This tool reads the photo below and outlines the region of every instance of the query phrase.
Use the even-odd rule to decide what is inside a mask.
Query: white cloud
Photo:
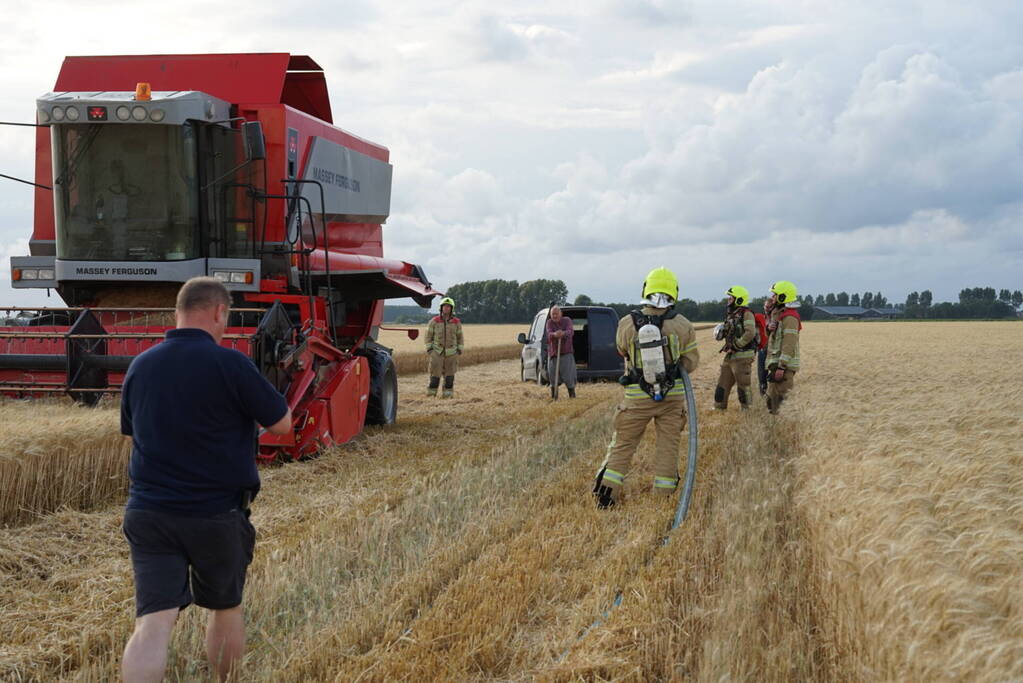
[[[322,12],[323,2],[302,10],[258,1],[242,11],[185,0],[177,4],[27,6],[9,20],[9,40],[0,50],[7,94],[0,104],[0,120],[28,120],[35,97],[51,87],[64,54],[109,54],[111,31],[125,53],[288,50],[309,54],[325,66],[338,125],[391,147],[395,171],[392,215],[385,228],[387,255],[421,263],[440,287],[469,279],[557,277],[598,299],[627,299],[646,270],[662,263],[678,269],[690,297],[715,297],[742,272],[755,292],[783,275],[810,291],[882,289],[893,300],[912,289],[932,288],[940,299],[972,285],[1020,288],[1023,169],[1023,46],[1017,38],[1023,7],[1014,2],[861,4],[840,0],[810,3],[728,1],[614,0],[557,5],[529,0],[506,7],[475,0],[463,2],[352,4],[346,12]],[[27,237],[33,190],[0,179],[0,244]],[[0,173],[31,176],[32,135],[0,127]]]

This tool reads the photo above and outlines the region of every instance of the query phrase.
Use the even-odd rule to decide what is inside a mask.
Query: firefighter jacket
[[[437,315],[431,319],[428,325],[424,340],[427,353],[435,352],[444,356],[452,356],[461,352],[464,345],[462,325],[459,319],[454,316],[445,319],[442,315]]]
[[[785,309],[781,309],[771,316],[777,323],[769,338],[767,360],[767,368],[797,371],[800,366],[799,343],[799,335],[802,324],[797,314],[783,315]]]
[[[751,310],[746,307],[737,307],[729,313],[725,320],[725,337],[726,361],[752,358],[756,351],[756,339],[757,329],[755,317]]]
[[[680,314],[663,320],[661,327],[661,335],[668,340],[664,347],[665,368],[671,368],[680,363],[689,374],[694,371],[700,361],[694,327],[691,322]],[[642,360],[638,340],[638,331],[631,315],[627,315],[620,320],[616,337],[617,350],[626,360],[626,371],[636,375],[642,375]],[[650,395],[636,382],[625,385],[625,400],[652,400]],[[666,313],[668,309],[645,306],[640,310],[644,316],[660,316]],[[680,380],[666,392],[665,397],[686,395],[684,386]]]

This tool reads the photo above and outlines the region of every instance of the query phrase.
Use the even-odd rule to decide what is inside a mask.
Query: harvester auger
[[[174,323],[172,304],[179,284],[196,275],[216,276],[232,291],[233,307],[223,344],[248,355],[266,378],[288,398],[295,426],[287,436],[260,435],[258,457],[263,460],[295,459],[353,438],[366,423],[387,424],[396,418],[398,382],[390,350],[376,342],[385,299],[409,297],[426,307],[436,294],[419,266],[382,257],[382,225],[389,214],[392,169],[387,149],[334,127],[323,71],[310,57],[282,54],[66,57],[53,92],[37,99],[35,221],[29,256],[11,258],[12,287],[56,289],[67,308],[0,308],[0,393],[25,399],[64,393],[89,406],[118,391],[131,358],[159,342]]]

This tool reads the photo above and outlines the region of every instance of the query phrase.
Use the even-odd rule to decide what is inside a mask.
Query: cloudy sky
[[[1017,0],[970,3],[941,0],[899,1],[599,0],[513,3],[310,0],[303,3],[129,3],[24,3],[10,16],[0,52],[0,121],[31,121],[35,97],[51,89],[65,54],[279,51],[310,55],[325,67],[336,124],[389,147],[395,170],[391,216],[385,228],[387,255],[419,263],[439,288],[469,279],[561,277],[572,292],[603,300],[635,299],[645,272],[662,264],[677,271],[684,297],[715,299],[732,283],[763,293],[776,279],[791,279],[803,293],[880,290],[897,302],[913,289],[931,288],[937,300],[954,299],[961,286],[1023,287],[1023,41],[1023,5]],[[9,289],[9,255],[26,253],[32,218],[32,188],[0,179],[0,303],[29,301]],[[31,129],[0,127],[0,173],[31,177],[33,152]]]

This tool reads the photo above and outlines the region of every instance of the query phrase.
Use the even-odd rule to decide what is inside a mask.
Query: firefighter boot
[[[713,410],[727,410],[728,392],[723,386],[718,385],[715,389],[714,396],[714,403]]]
[[[742,410],[749,410],[751,401],[750,388],[741,386],[737,387],[738,399]]]
[[[453,398],[453,393],[454,376],[452,375],[445,376],[444,387],[442,394],[442,398]]]
[[[608,468],[605,464],[597,473],[593,490],[593,494],[595,498],[598,509],[607,509],[615,506],[622,498],[622,490],[624,474]]]
[[[426,393],[427,397],[434,397],[437,395],[440,382],[440,377],[435,376],[431,376],[429,380],[428,388]]]

